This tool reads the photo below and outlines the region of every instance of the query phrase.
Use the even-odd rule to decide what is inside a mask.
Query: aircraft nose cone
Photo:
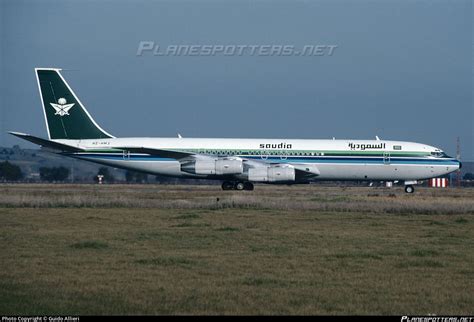
[[[459,164],[459,169],[463,168],[462,167],[462,162],[458,160],[457,160]]]

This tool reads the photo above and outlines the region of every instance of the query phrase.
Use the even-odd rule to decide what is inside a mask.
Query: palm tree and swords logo
[[[54,108],[56,112],[55,115],[63,116],[66,115],[70,115],[69,112],[69,111],[75,104],[76,103],[67,104],[67,100],[64,98],[59,98],[57,104],[54,103],[50,103],[50,105]]]

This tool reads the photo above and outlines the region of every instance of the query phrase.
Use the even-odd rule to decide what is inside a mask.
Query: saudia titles
[[[352,150],[361,149],[359,150],[376,149],[385,149],[386,144],[385,143],[375,144],[359,144],[349,143],[348,145],[351,149]]]
[[[292,149],[292,144],[288,144],[283,142],[282,143],[276,144],[260,144],[260,148],[263,149],[271,149],[269,148],[276,149]]]

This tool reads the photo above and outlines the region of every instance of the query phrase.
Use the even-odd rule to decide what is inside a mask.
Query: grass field
[[[474,189],[418,189],[414,195],[405,194],[400,188],[394,189],[304,186],[257,186],[254,192],[223,192],[218,186],[102,185],[0,185],[0,314],[390,314],[474,314]]]

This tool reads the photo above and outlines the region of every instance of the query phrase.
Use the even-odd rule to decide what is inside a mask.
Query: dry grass
[[[292,186],[277,186],[261,185],[251,192],[221,191],[219,186],[204,186],[120,185],[4,185],[0,189],[0,207],[55,208],[75,208],[79,207],[98,208],[147,208],[170,209],[219,209],[226,208],[249,209],[294,210],[315,210],[322,211],[388,213],[401,214],[474,214],[474,189],[440,189],[418,188],[416,194],[412,195],[404,193],[401,188],[396,189],[348,187]]]
[[[296,187],[258,187],[254,194],[219,191],[217,187],[111,186],[21,186],[0,186],[0,309],[1,314],[384,314],[474,314],[473,282],[474,274],[474,224],[472,190],[437,190],[421,189],[414,196],[383,189]]]

